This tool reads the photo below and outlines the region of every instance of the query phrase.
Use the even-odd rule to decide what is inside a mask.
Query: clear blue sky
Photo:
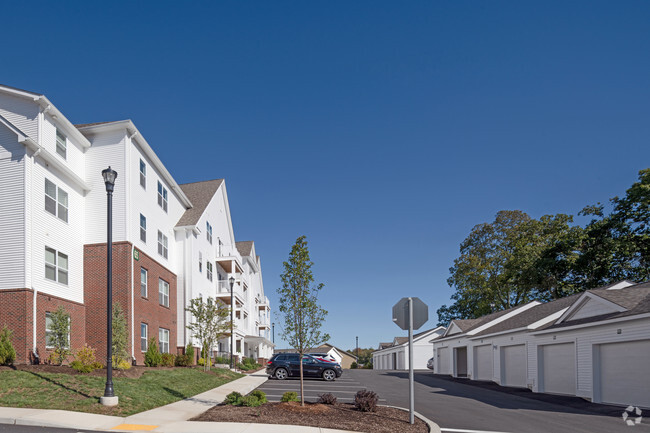
[[[266,292],[275,308],[282,265],[298,235],[308,236],[316,279],[326,284],[320,299],[329,313],[326,328],[336,345],[369,347],[405,333],[391,323],[391,306],[403,296],[418,296],[430,306],[430,328],[436,324],[435,310],[453,293],[446,280],[460,243],[475,224],[491,220],[500,209],[521,209],[535,218],[548,213],[576,213],[584,206],[622,194],[636,179],[639,170],[650,166],[650,1],[551,1],[267,2],[29,2],[8,2],[2,5],[3,54],[0,69],[0,83],[46,94],[74,123],[132,119],[179,183],[225,177],[237,240],[254,240],[262,259]]]

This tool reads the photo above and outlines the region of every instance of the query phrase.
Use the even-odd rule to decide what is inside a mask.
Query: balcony
[[[230,282],[227,280],[217,280],[217,285],[216,296],[224,302],[230,306],[231,301],[231,297]],[[242,306],[245,302],[244,296],[241,290],[241,286],[236,283],[233,286],[233,296],[237,305]]]

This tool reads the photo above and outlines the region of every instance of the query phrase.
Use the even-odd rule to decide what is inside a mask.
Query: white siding
[[[570,320],[575,320],[583,318],[593,317],[614,312],[618,311],[612,307],[604,302],[593,299],[587,299],[585,303],[571,316]]]
[[[72,170],[81,178],[85,179],[85,171],[84,150],[76,140],[70,136],[61,128],[56,123],[49,115],[45,114],[41,126],[41,139],[40,144],[53,155],[68,166]],[[58,155],[56,149],[56,130],[58,126],[66,137],[67,141],[66,157],[65,159]]]
[[[32,101],[14,96],[0,93],[0,114],[8,120],[24,133],[38,143],[38,126],[39,108],[38,104]]]
[[[0,221],[2,225],[0,232],[0,289],[22,288],[26,287],[25,274],[25,150],[23,145],[17,142],[17,138],[15,134],[4,127],[4,125],[0,125]]]
[[[31,229],[32,233],[32,285],[39,291],[83,304],[83,252],[85,211],[84,206],[83,191],[73,185],[66,182],[67,178],[46,165],[38,158],[33,166],[31,183],[33,208],[31,213],[32,219]],[[45,210],[45,202],[44,187],[46,177],[68,193],[68,222],[63,221]],[[68,255],[68,285],[45,279],[45,250],[46,246]]]

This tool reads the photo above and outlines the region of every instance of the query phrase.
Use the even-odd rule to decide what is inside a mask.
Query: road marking
[[[440,428],[440,430],[444,432],[463,433],[508,433],[506,432],[487,431],[479,430],[474,430],[458,429],[444,428]]]
[[[118,430],[143,431],[151,431],[158,427],[157,425],[150,425],[130,424],[121,424],[111,429]]]

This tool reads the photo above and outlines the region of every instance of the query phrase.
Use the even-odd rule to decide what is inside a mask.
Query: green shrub
[[[178,366],[187,366],[191,365],[191,358],[186,354],[180,354],[175,357],[175,365]]]
[[[364,364],[363,368],[366,369],[373,369],[373,364],[371,360],[370,362],[369,362],[365,364]]]
[[[145,356],[145,365],[149,367],[156,367],[162,365],[162,354],[159,352],[157,343],[155,337],[151,337],[149,341],[148,347]]]
[[[241,400],[241,405],[247,407],[257,407],[261,405],[262,405],[262,403],[256,396],[252,395],[244,396]]]
[[[79,349],[78,349],[74,355],[74,359],[69,365],[74,369],[82,373],[89,373],[98,368],[103,368],[102,364],[97,362],[95,356],[95,350],[86,344]]]
[[[5,325],[0,333],[0,365],[12,365],[15,360],[16,356],[16,352],[13,346],[12,341],[12,331],[9,330],[6,325]]]
[[[207,360],[202,357],[200,357],[198,361],[198,365],[201,366],[205,366],[206,361]],[[212,365],[212,363],[210,359],[207,359],[208,365],[208,367],[211,367]]]
[[[224,399],[224,403],[227,405],[233,405],[237,406],[241,404],[241,401],[243,397],[241,393],[234,391],[227,395],[225,401]]]
[[[112,307],[112,361],[113,367],[122,370],[126,369],[118,367],[129,364],[127,369],[130,368],[129,357],[127,349],[128,345],[128,329],[126,317],[121,305],[117,302],[115,302]]]
[[[188,360],[188,364],[186,365],[193,365],[195,355],[195,351],[194,347],[191,342],[186,346],[185,355],[186,356]]]
[[[53,347],[54,347],[54,353],[50,356],[49,361],[54,364],[61,365],[65,362],[70,353],[69,347],[70,327],[70,314],[61,306],[59,306],[56,311],[50,314],[50,334],[45,338],[49,341],[45,342]]]
[[[379,399],[376,393],[372,391],[361,390],[356,393],[354,400],[354,405],[356,409],[362,412],[375,412],[377,407],[378,399]]]
[[[215,357],[215,364],[224,364],[229,365],[230,363],[230,358],[228,357],[223,357],[217,356],[219,357]]]
[[[126,359],[119,359],[114,356],[112,358],[112,366],[114,369],[123,370],[127,370],[131,368],[131,363]]]
[[[252,396],[253,396],[257,397],[260,402],[260,404],[263,404],[267,402],[267,398],[265,393],[263,391],[259,390],[255,390],[249,394]]]
[[[318,401],[318,403],[328,405],[334,405],[337,403],[337,399],[333,394],[329,393],[325,393],[321,395],[320,394]]]
[[[358,367],[358,366],[357,362],[352,362],[351,367],[349,368],[353,369],[357,369]]]
[[[163,353],[161,354],[162,360],[161,365],[167,367],[173,367],[175,363],[176,357],[176,356],[170,353]]]
[[[298,396],[296,392],[289,391],[284,393],[281,399],[282,402],[286,402],[299,401]]]

